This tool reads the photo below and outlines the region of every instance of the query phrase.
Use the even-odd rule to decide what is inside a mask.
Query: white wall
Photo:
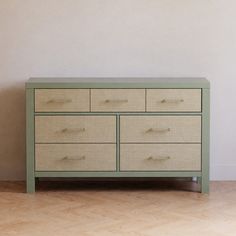
[[[25,128],[24,83],[29,77],[38,76],[138,76],[206,76],[211,82],[212,89],[211,100],[211,179],[236,179],[236,94],[235,90],[236,82],[236,0],[230,0],[66,0],[0,0],[0,147],[0,179],[23,179],[25,175]]]

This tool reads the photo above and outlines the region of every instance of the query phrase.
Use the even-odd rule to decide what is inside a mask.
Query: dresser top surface
[[[64,78],[54,77],[56,78],[50,77],[44,77],[42,78],[30,78],[26,83],[26,88],[209,88],[210,84],[208,80],[204,78],[182,77],[178,77],[166,78],[168,77],[156,78],[152,77],[152,78],[145,77],[139,78],[123,77],[117,78],[119,77],[90,77],[70,78],[62,77]]]

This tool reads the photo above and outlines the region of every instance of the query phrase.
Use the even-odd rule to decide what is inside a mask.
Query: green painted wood
[[[40,172],[38,171],[34,173],[36,177],[92,177],[141,177],[188,177],[201,176],[201,172],[173,172],[175,171],[169,172],[120,172],[72,172]]]
[[[209,88],[209,81],[204,78],[32,78],[27,81],[26,86],[28,88]]]
[[[35,192],[35,187],[34,158],[34,89],[26,89],[26,189],[27,193],[31,193]]]
[[[118,115],[116,115],[116,170],[119,171],[120,171],[120,116]]]
[[[178,112],[131,112],[133,113],[127,112],[108,112],[110,113],[104,112],[69,112],[65,113],[61,112],[36,112],[35,115],[42,116],[53,116],[51,115],[58,116],[62,115],[65,116],[71,116],[86,115],[84,116],[92,115],[90,116],[99,115],[104,115],[108,116],[108,115],[112,116],[116,115],[120,115],[124,116],[125,115],[129,116],[133,115],[146,116],[155,116],[153,115],[160,116],[197,116],[201,115],[201,112],[197,113],[189,112],[188,113],[184,112],[180,113],[181,112],[176,113]]]
[[[209,154],[210,138],[210,90],[208,89],[203,89],[202,92],[202,169],[201,188],[201,192],[204,193],[209,193],[209,158],[210,152]]]

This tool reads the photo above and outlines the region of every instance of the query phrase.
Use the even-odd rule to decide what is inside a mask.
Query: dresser
[[[27,177],[27,192],[35,192],[35,179],[49,177],[78,177],[95,178],[106,177],[110,178],[147,177],[194,177],[198,179],[202,193],[208,193],[209,189],[209,104],[210,86],[208,81],[204,78],[30,78],[26,84],[26,147],[27,159],[26,163]]]

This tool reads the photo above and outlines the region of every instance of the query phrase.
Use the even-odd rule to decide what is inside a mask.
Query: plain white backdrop
[[[84,0],[0,0],[0,179],[5,180],[25,179],[25,110],[24,83],[29,77],[50,76],[100,76],[111,77],[134,76],[138,77],[183,76],[200,76],[207,77],[211,82],[211,180],[236,180],[236,50],[236,0]]]

